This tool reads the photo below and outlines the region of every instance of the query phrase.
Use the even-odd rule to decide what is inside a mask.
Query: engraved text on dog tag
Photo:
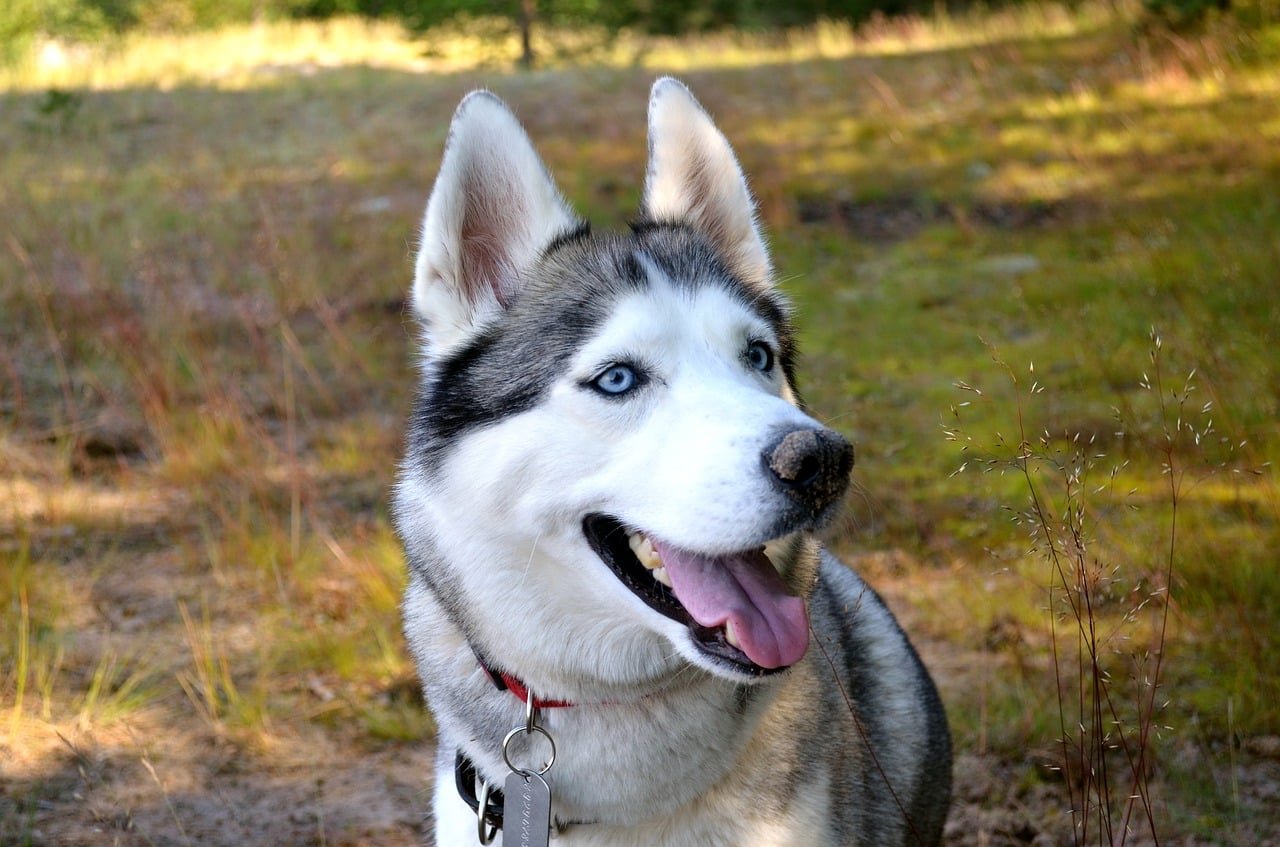
[[[551,820],[550,814],[551,798],[549,787],[542,777],[533,773],[512,772],[506,777],[504,791],[503,844],[512,847],[547,847]]]

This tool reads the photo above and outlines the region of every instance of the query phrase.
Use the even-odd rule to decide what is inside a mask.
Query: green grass
[[[1060,733],[1050,654],[1051,569],[1013,515],[1027,508],[1027,482],[1011,467],[1021,393],[1025,428],[1046,456],[1071,465],[1077,432],[1096,463],[1084,492],[1089,548],[1110,576],[1095,583],[1118,693],[1142,693],[1140,657],[1151,647],[1161,588],[1171,523],[1158,392],[1143,388],[1153,325],[1163,338],[1164,399],[1195,368],[1185,414],[1205,438],[1180,430],[1172,456],[1186,479],[1180,494],[1158,750],[1194,739],[1221,773],[1232,739],[1280,733],[1280,637],[1279,506],[1272,468],[1280,449],[1275,270],[1280,264],[1280,30],[1238,31],[1223,22],[1194,37],[1138,29],[1130,9],[1087,4],[1074,13],[1053,5],[875,25],[857,34],[829,24],[779,40],[728,34],[692,40],[625,40],[584,53],[589,34],[547,34],[591,62],[515,75],[503,50],[454,31],[427,57],[391,27],[282,25],[99,46],[55,69],[30,63],[5,70],[0,154],[0,552],[0,713],[11,749],[37,751],[49,729],[156,720],[272,752],[306,726],[363,747],[422,739],[431,722],[402,692],[412,670],[399,639],[397,600],[403,574],[385,503],[413,385],[412,330],[403,309],[416,228],[453,106],[467,89],[487,84],[514,105],[569,197],[603,227],[632,216],[643,172],[645,92],[656,72],[679,71],[713,112],[751,175],[781,274],[802,326],[802,392],[814,411],[856,440],[859,490],[831,540],[883,585],[922,638],[981,667],[943,683],[960,746],[1022,761]],[[1238,808],[1171,763],[1172,826],[1204,832]],[[1062,509],[1062,472],[1044,466],[1031,477]],[[137,617],[115,622],[102,610],[125,604]]]

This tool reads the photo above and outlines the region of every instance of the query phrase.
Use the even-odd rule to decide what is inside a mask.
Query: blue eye
[[[604,394],[615,396],[625,394],[641,384],[641,378],[632,366],[625,364],[612,364],[590,383],[592,387]]]
[[[746,352],[746,360],[752,368],[763,373],[767,373],[772,370],[774,363],[774,354],[771,348],[764,342],[757,340],[749,343]]]

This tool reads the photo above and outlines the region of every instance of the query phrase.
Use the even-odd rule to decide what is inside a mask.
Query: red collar
[[[477,653],[477,660],[481,668],[494,684],[499,691],[508,691],[523,703],[527,702],[529,695],[529,691],[522,681],[510,674],[491,668]],[[568,701],[539,699],[535,694],[532,705],[537,709],[560,708],[572,707],[574,704]]]

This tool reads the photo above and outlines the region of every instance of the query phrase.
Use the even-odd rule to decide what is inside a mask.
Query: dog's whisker
[[[536,553],[537,546],[542,536],[540,532],[534,538],[533,542],[530,548],[530,552],[520,579],[519,586],[523,586],[529,574],[533,559]]]

